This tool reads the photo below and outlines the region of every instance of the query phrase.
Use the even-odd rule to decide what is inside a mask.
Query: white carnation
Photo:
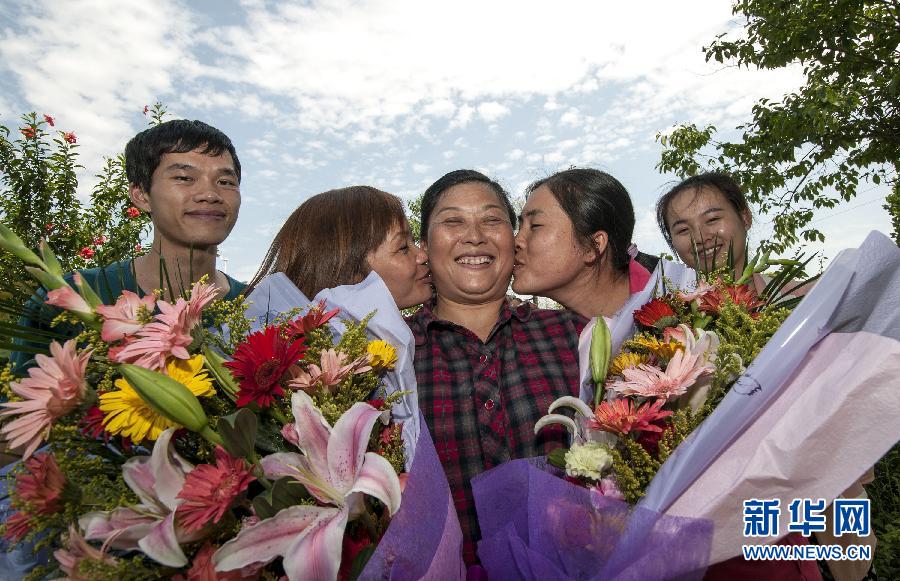
[[[612,456],[606,446],[597,442],[588,442],[584,444],[574,444],[565,456],[566,474],[572,477],[580,477],[595,480],[600,480],[603,472],[611,466],[613,461]]]

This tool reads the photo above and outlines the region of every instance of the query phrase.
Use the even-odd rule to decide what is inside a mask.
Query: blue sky
[[[77,132],[84,169],[82,187],[88,192],[103,156],[115,153],[148,122],[141,112],[145,104],[163,101],[173,116],[202,119],[231,135],[243,164],[243,205],[238,226],[220,250],[231,275],[250,278],[285,217],[308,196],[335,187],[366,183],[411,199],[447,170],[475,167],[497,178],[516,196],[530,181],[574,164],[604,169],[622,181],[633,197],[637,216],[635,242],[648,253],[666,249],[653,220],[652,205],[675,179],[654,170],[661,150],[654,136],[680,122],[713,123],[724,130],[745,121],[758,97],[778,97],[802,82],[799,70],[751,71],[705,63],[702,48],[720,32],[740,29],[727,0],[702,2],[505,2],[382,0],[303,2],[157,0],[150,2],[83,0],[69,2],[0,0],[0,122],[10,126],[25,111],[52,114],[60,128]],[[864,185],[858,198],[845,205],[816,214],[816,225],[826,232],[826,244],[813,247],[831,258],[842,248],[858,245],[873,227],[889,233],[889,219],[881,204],[887,189]],[[768,217],[758,216],[752,234],[757,240],[769,236]]]

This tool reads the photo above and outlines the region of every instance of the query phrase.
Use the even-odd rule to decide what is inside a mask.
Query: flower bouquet
[[[859,250],[842,253],[800,304],[777,293],[792,277],[788,268],[762,294],[723,273],[693,281],[694,274],[669,262],[644,293],[635,295],[625,309],[634,317],[621,317],[609,327],[600,319],[588,331],[582,354],[583,384],[581,398],[561,398],[535,428],[563,422],[573,434],[572,446],[541,461],[517,461],[484,474],[473,484],[484,538],[478,552],[491,577],[505,578],[502,563],[516,562],[516,577],[635,578],[701,577],[705,566],[739,555],[741,545],[766,540],[742,538],[742,502],[752,498],[779,498],[785,507],[794,498],[836,498],[900,438],[900,428],[893,419],[900,410],[900,396],[892,386],[900,365],[900,316],[895,309],[900,281],[900,251],[881,234],[872,234]],[[864,357],[864,364],[852,373],[846,357]],[[562,406],[576,409],[574,418],[553,412]],[[786,531],[787,514],[782,514],[781,528]]]
[[[338,338],[331,325],[343,312],[324,302],[299,302],[259,327],[245,314],[245,300],[213,301],[217,289],[201,280],[183,297],[171,302],[126,291],[111,305],[103,305],[96,292],[75,273],[75,290],[66,283],[55,257],[44,243],[37,255],[0,226],[0,244],[29,264],[29,271],[48,289],[47,302],[63,310],[57,321],[79,324],[80,334],[64,343],[54,342],[22,379],[5,372],[2,434],[24,459],[11,475],[12,512],[2,530],[6,539],[54,549],[52,560],[31,572],[33,579],[59,572],[73,579],[236,579],[240,578],[289,579],[381,578],[404,570],[427,571],[451,578],[462,572],[459,526],[452,511],[448,488],[426,429],[416,426],[417,441],[404,441],[405,429],[392,411],[409,394],[383,383],[387,374],[397,372],[398,347],[367,335],[368,317],[343,319]],[[421,513],[433,505],[434,520],[410,518],[409,509]]]

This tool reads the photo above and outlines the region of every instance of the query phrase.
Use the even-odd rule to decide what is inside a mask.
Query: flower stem
[[[209,442],[214,445],[223,446],[224,448],[224,443],[220,435],[215,431],[207,425],[198,433],[203,437]]]
[[[282,424],[288,424],[289,422],[287,418],[282,411],[273,405],[269,409],[271,414],[276,420]]]

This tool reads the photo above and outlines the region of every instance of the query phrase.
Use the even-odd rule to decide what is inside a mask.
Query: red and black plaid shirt
[[[536,309],[530,302],[512,309],[505,304],[494,328],[484,343],[469,329],[435,318],[431,302],[407,319],[416,341],[415,365],[419,402],[447,476],[463,532],[465,561],[469,564],[476,562],[476,543],[480,537],[470,480],[482,472],[509,460],[542,455],[566,443],[566,434],[560,426],[547,427],[536,437],[533,428],[538,419],[546,413],[551,402],[564,395],[577,395],[579,381],[578,338],[587,320],[570,311]]]

